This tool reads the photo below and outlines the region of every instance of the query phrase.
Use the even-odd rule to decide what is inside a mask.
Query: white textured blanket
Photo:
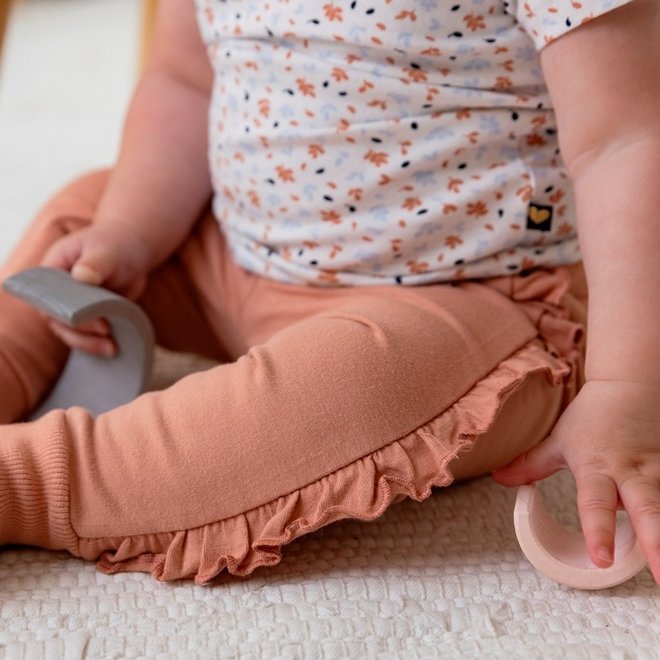
[[[566,589],[538,574],[524,559],[516,541],[512,520],[514,492],[485,479],[437,491],[423,503],[406,500],[372,523],[344,520],[285,546],[283,563],[243,579],[228,577],[209,587],[197,587],[190,583],[162,584],[143,574],[101,575],[90,564],[61,553],[11,549],[0,553],[0,658],[35,660],[42,658],[402,658],[649,659],[660,658],[660,593],[647,569],[623,585],[596,593]],[[544,486],[549,509],[563,522],[574,521],[572,482],[568,475],[557,475]]]

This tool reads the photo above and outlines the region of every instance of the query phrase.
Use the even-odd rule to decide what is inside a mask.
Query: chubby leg
[[[207,214],[200,221],[180,251],[150,275],[146,290],[138,302],[152,319],[158,344],[175,351],[194,352],[217,361],[229,361],[227,350],[207,318],[213,316],[217,324],[223,319],[223,290],[216,290],[216,309],[210,315],[188,271],[194,263],[195,277],[201,281],[214,275],[208,269],[210,259],[214,267],[218,266],[204,250],[203,245],[207,234],[218,227]],[[68,349],[49,329],[45,318],[33,308],[0,290],[0,423],[11,423],[25,418],[49,390],[61,372],[68,355]],[[44,207],[0,270],[0,281],[17,272],[38,265],[49,247],[65,234],[81,229],[91,223],[108,177],[108,171],[100,171],[81,177],[54,196]],[[224,327],[229,328],[230,322],[225,320]]]
[[[15,299],[0,289],[0,422],[7,423],[23,418],[38,402],[60,373],[68,354],[67,348],[54,337],[42,315],[22,302]],[[51,244],[67,233],[86,225],[93,214],[95,199],[100,192],[97,177],[84,177],[59,193],[43,208],[0,270],[0,281],[21,270],[38,265]]]
[[[433,486],[447,485],[454,478],[447,466],[463,455],[468,456],[477,438],[494,428],[502,412],[520,413],[505,402],[539,376],[539,393],[526,411],[527,420],[542,417],[541,423],[517,424],[518,437],[491,437],[492,443],[511,443],[522,450],[541,440],[529,432],[545,433],[548,392],[555,403],[562,393],[569,366],[546,352],[534,324],[512,301],[484,285],[419,287],[416,292],[392,288],[328,296],[327,308],[279,330],[232,363],[189,376],[163,392],[149,393],[94,420],[81,408],[53,412],[37,422],[0,427],[0,541],[64,549],[90,559],[98,559],[104,571],[145,570],[162,580],[190,577],[205,583],[226,567],[238,576],[280,560],[280,545],[342,517],[373,519],[401,497],[427,498]],[[504,462],[496,455],[466,470],[466,477]]]

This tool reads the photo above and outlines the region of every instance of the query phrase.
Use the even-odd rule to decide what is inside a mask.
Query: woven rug
[[[249,578],[224,577],[210,586],[197,587],[190,583],[158,583],[146,574],[101,575],[91,564],[62,553],[12,548],[0,552],[0,657],[9,659],[148,658],[405,658],[646,659],[660,658],[660,593],[647,569],[623,585],[598,592],[575,591],[561,586],[540,575],[525,561],[516,540],[511,517],[515,493],[486,478],[435,492],[425,502],[403,501],[373,523],[343,520],[285,546],[283,560],[278,566],[259,569]],[[573,482],[568,474],[560,474],[546,481],[543,488],[549,510],[564,523],[575,521]]]

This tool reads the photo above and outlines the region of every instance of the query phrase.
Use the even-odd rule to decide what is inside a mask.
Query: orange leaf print
[[[389,155],[385,152],[378,152],[370,149],[364,157],[364,159],[372,163],[378,167],[384,164],[388,164]]]
[[[310,144],[308,147],[308,152],[311,157],[315,159],[326,152],[323,146],[318,144]]]
[[[452,249],[454,249],[459,245],[463,244],[463,240],[459,236],[455,235],[450,235],[445,238],[445,245]]]
[[[384,100],[379,100],[375,99],[366,104],[370,107],[378,107],[382,110],[385,111],[387,108],[387,102]]]
[[[270,115],[270,103],[269,99],[265,98],[258,101],[259,115],[260,114],[267,119]]]
[[[533,118],[531,122],[535,129],[539,129],[547,123],[547,118],[544,116],[537,116]]]
[[[363,193],[363,189],[359,188],[350,188],[347,194],[351,197],[356,201],[360,201],[362,198]]]
[[[323,6],[324,12],[329,21],[336,21],[343,22],[343,9],[337,6],[332,3],[328,3]]]
[[[403,69],[410,79],[416,82],[420,82],[427,81],[428,77],[426,73],[420,69],[414,68],[405,68]]]
[[[443,209],[443,214],[447,214],[458,211],[458,207],[452,204],[444,204]]]
[[[407,197],[402,206],[408,210],[413,210],[418,207],[422,205],[421,200],[417,197]]]
[[[417,20],[417,16],[415,10],[402,10],[399,14],[395,16],[395,20],[409,20],[413,22]]]
[[[457,193],[461,193],[460,187],[464,182],[463,180],[454,178],[450,178],[449,184],[448,185],[448,189],[453,192]]]
[[[349,79],[349,77],[345,70],[339,67],[335,67],[332,69],[331,76],[338,82],[345,81]]]
[[[342,222],[341,217],[337,211],[332,210],[328,211],[321,211],[322,217],[323,222],[330,222],[335,224],[339,224]]]
[[[564,198],[565,194],[564,190],[560,189],[550,195],[549,199],[553,204],[557,204]]]
[[[318,275],[317,279],[328,283],[335,284],[339,282],[336,272],[338,271],[324,270]]]
[[[508,89],[513,87],[513,83],[511,79],[505,76],[499,76],[496,78],[496,82],[493,89],[499,90]]]
[[[296,81],[299,91],[305,96],[316,97],[314,85],[303,78],[297,78]]]
[[[471,13],[463,17],[467,27],[472,31],[476,31],[480,29],[485,29],[486,27],[483,15],[475,15]]]
[[[255,190],[251,190],[247,191],[247,196],[250,201],[252,205],[258,208],[260,207],[260,198],[258,192]]]
[[[533,133],[527,136],[526,141],[527,145],[532,146],[543,146],[547,144],[547,141],[541,135]]]
[[[525,257],[522,262],[521,265],[521,270],[523,271],[528,270],[534,267],[535,265],[535,261],[527,257]]]
[[[478,217],[480,216],[487,215],[488,211],[487,205],[482,201],[478,201],[476,202],[467,204],[468,211],[467,212],[468,215],[474,215]]]
[[[429,270],[429,266],[428,262],[420,262],[414,259],[407,262],[406,263],[411,273],[421,273],[425,272]]]
[[[340,245],[333,244],[333,248],[330,254],[329,253],[329,258],[332,259],[341,251],[343,250],[343,247]]]
[[[286,167],[282,165],[276,167],[277,176],[284,182],[294,182],[295,180],[292,169]]]
[[[455,116],[457,120],[466,119],[470,118],[471,114],[469,110],[465,109],[461,109],[455,113]]]

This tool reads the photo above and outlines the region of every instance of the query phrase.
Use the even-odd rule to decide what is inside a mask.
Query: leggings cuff
[[[35,442],[34,423],[22,423],[0,426],[0,543],[36,546],[52,550],[66,550],[78,556],[78,538],[70,524],[69,483],[70,462],[62,411],[54,411],[51,415],[58,415],[62,418],[51,425],[52,432],[40,442]]]
[[[26,406],[26,398],[23,386],[17,374],[6,357],[0,353],[0,424],[9,424],[21,418],[24,414]],[[7,345],[3,339],[0,343],[0,347]]]

